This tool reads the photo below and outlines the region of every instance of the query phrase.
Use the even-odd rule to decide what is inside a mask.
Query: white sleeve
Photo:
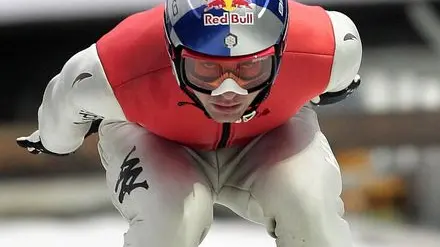
[[[362,56],[362,44],[360,36],[356,26],[351,19],[342,13],[334,11],[327,11],[333,26],[335,42],[335,50],[333,63],[330,80],[325,92],[338,92],[348,87],[357,75],[361,64]]]
[[[76,54],[67,61],[58,75],[53,78],[46,87],[41,105],[38,112],[38,127],[41,141],[44,147],[52,152],[61,154],[73,152],[82,145],[85,135],[88,131],[93,120],[106,118],[107,119],[126,120],[122,110],[114,95],[106,77],[98,56],[95,43],[93,45],[82,51]]]

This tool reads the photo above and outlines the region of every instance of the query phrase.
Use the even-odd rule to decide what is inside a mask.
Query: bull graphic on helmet
[[[251,2],[247,0],[213,0],[209,1],[209,0],[208,1],[204,10],[206,12],[212,9],[222,9],[226,11],[231,11],[236,9],[237,8],[245,8],[252,9],[251,4],[250,6]]]

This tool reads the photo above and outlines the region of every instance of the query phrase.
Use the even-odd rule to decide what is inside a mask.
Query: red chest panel
[[[128,18],[97,42],[98,52],[108,80],[128,120],[139,124],[157,135],[192,147],[206,149],[214,149],[220,141],[222,134],[222,125],[206,118],[202,111],[191,105],[178,106],[178,102],[190,102],[189,98],[180,90],[173,75],[164,40],[163,19],[163,6],[159,6],[151,10],[134,15]],[[325,89],[329,81],[335,48],[333,30],[330,19],[323,9],[290,2],[290,20],[288,34],[288,43],[279,74],[268,99],[260,106],[258,115],[248,122],[244,123],[232,124],[228,141],[228,146],[245,143],[255,136],[277,127],[296,114],[300,107],[319,94]]]

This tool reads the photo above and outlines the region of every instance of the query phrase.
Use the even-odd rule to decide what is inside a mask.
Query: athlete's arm
[[[107,118],[119,120],[125,120],[122,110],[118,103],[108,82],[98,56],[96,46],[92,45],[86,49],[76,54],[67,61],[60,72],[50,81],[45,90],[42,102],[38,111],[38,129],[33,135],[33,141],[40,141],[44,148],[49,151],[58,154],[65,154],[73,152],[82,145],[85,136],[89,131],[93,122],[97,120]]]
[[[324,92],[318,97],[312,100],[313,103],[316,103],[321,105],[334,103],[344,99],[358,87],[360,83],[360,78],[358,74],[362,58],[362,44],[360,36],[356,26],[352,20],[349,17],[342,13],[334,11],[327,11],[333,26],[335,41],[335,50],[333,63],[330,80],[328,85]]]

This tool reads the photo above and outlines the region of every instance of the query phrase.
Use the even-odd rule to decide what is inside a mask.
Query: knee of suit
[[[134,189],[130,194],[126,194],[122,203],[117,202],[116,205],[120,212],[130,221],[143,221],[162,222],[162,224],[181,226],[189,224],[194,224],[209,225],[213,218],[213,201],[210,189],[200,183],[194,183],[191,188],[184,186],[178,189],[154,188],[150,190]],[[114,201],[118,199],[116,197]]]
[[[324,143],[318,133],[313,142],[304,152],[285,160],[270,168],[267,172],[260,177],[261,181],[257,181],[254,186],[253,191],[261,198],[263,198],[263,203],[271,205],[270,207],[278,210],[288,210],[290,208],[299,208],[303,211],[321,211],[316,208],[327,207],[340,211],[340,195],[342,191],[342,181],[339,168],[331,152],[328,152],[325,142]]]
[[[316,171],[317,174],[310,176],[310,173],[298,174],[290,179],[280,182],[280,191],[282,191],[282,196],[284,203],[281,205],[299,205],[303,210],[310,211],[319,210],[316,208],[327,207],[332,207],[336,210],[340,204],[340,198],[342,183],[337,170],[330,166],[326,166],[326,167]]]

